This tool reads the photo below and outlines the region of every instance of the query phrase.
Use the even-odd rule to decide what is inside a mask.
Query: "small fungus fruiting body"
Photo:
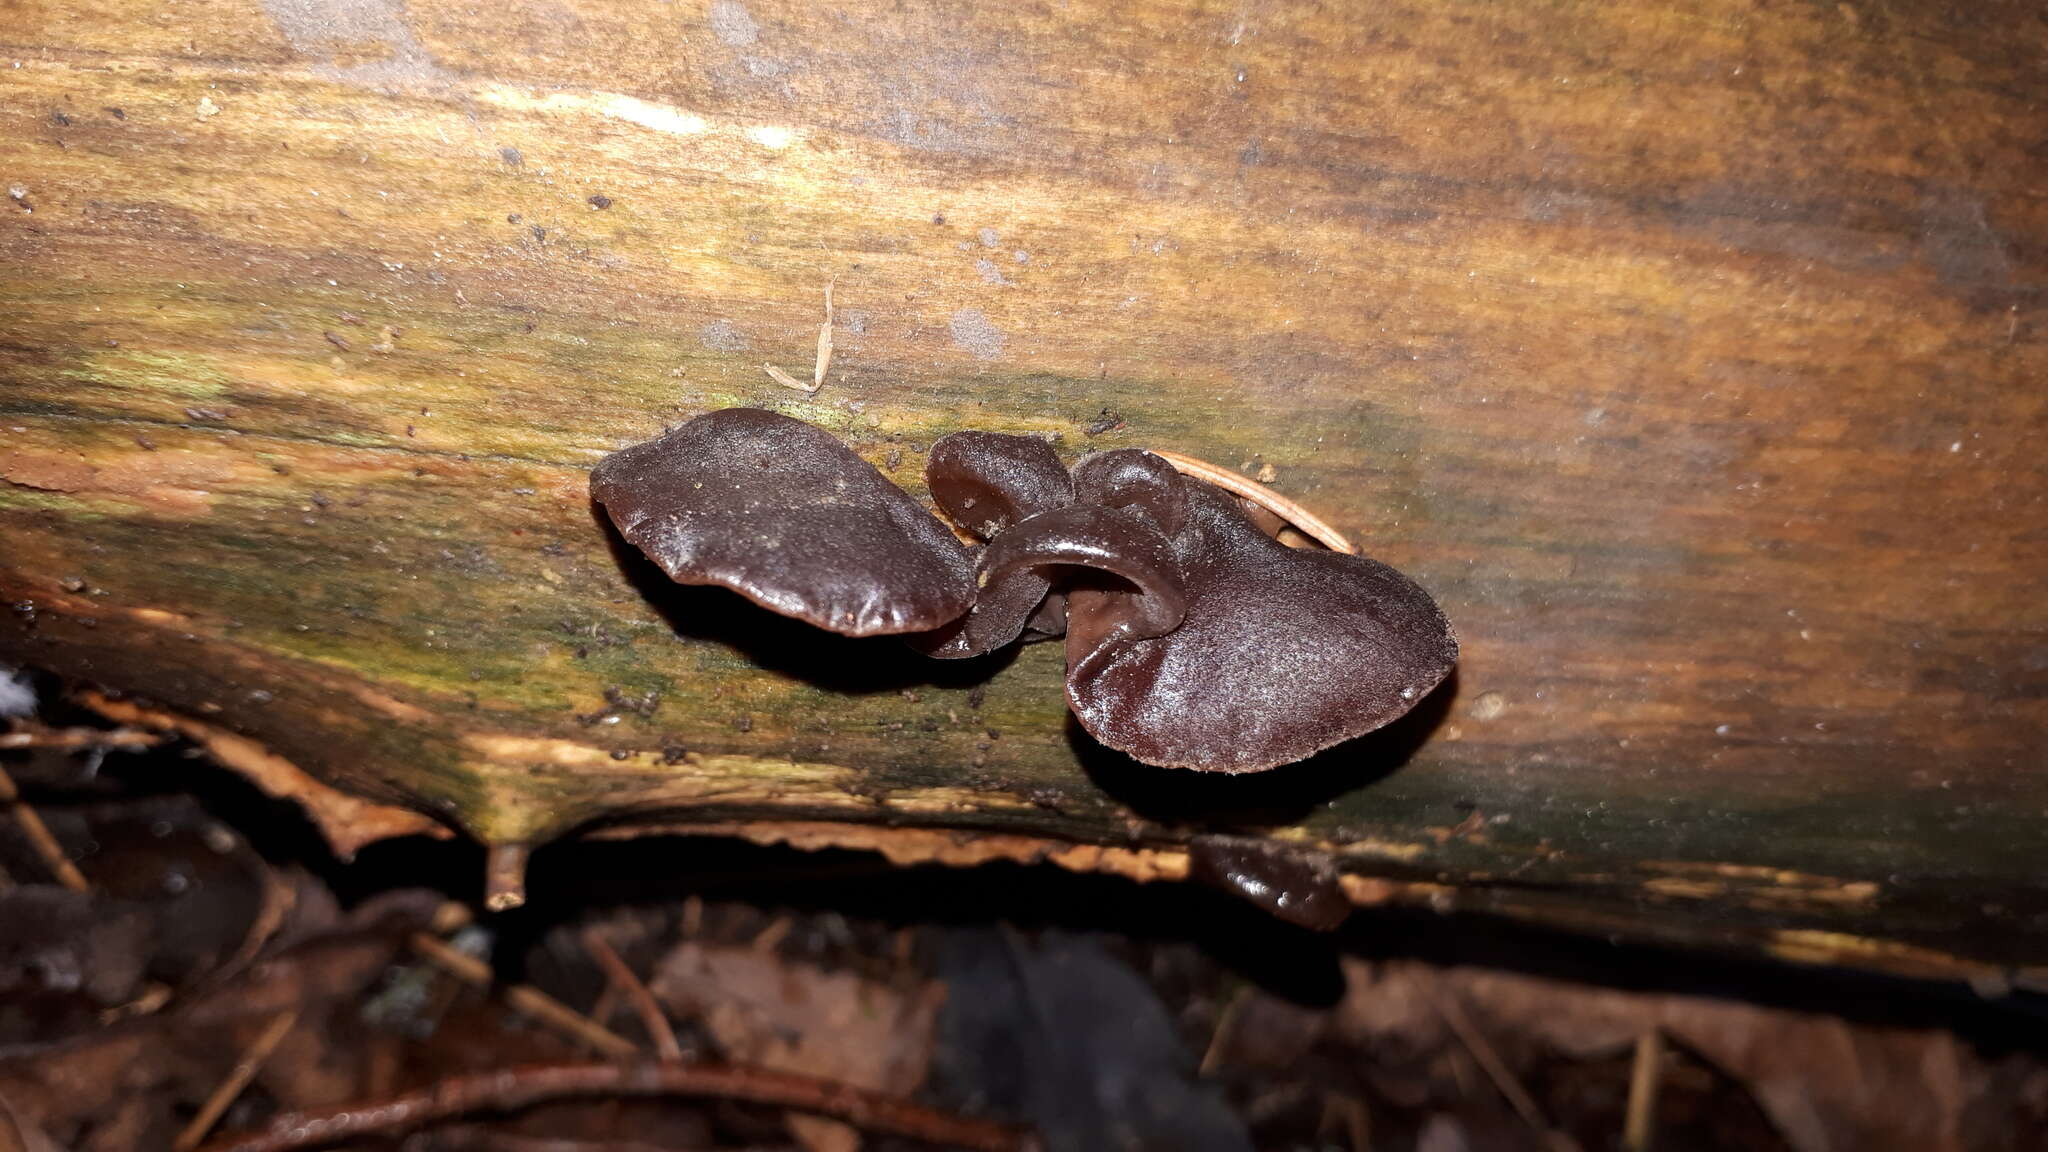
[[[759,409],[733,408],[699,417],[661,437],[606,456],[592,472],[591,489],[624,536],[680,583],[723,585],[772,610],[850,636],[921,632],[945,625],[967,611],[974,598],[972,562],[942,522],[825,431],[800,421]]]
[[[1188,844],[1189,878],[1248,900],[1281,919],[1315,931],[1330,931],[1342,925],[1352,907],[1340,884],[1336,865],[1326,856],[1253,839],[1222,836],[1196,836]]]
[[[1128,449],[1092,454],[1069,468],[1038,438],[981,432],[956,432],[933,445],[925,477],[932,495],[959,535],[823,430],[761,409],[727,409],[605,458],[592,473],[592,491],[623,534],[679,582],[723,585],[773,610],[846,635],[900,634],[926,655],[949,659],[982,655],[1018,641],[1066,637],[1068,705],[1094,738],[1148,764],[1221,772],[1253,772],[1289,763],[1385,725],[1408,710],[1447,676],[1459,651],[1449,623],[1425,590],[1391,568],[1350,552],[1290,548],[1261,528],[1238,499],[1149,452]]]

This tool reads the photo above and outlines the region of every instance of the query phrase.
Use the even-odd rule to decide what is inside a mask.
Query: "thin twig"
[[[439,936],[451,935],[474,922],[474,914],[468,905],[458,901],[449,900],[441,903],[436,909],[429,921],[427,931]]]
[[[764,1069],[678,1062],[638,1062],[515,1067],[449,1078],[422,1089],[385,1100],[277,1116],[261,1131],[210,1145],[207,1152],[284,1152],[403,1132],[480,1111],[507,1112],[563,1098],[595,1096],[696,1096],[749,1101],[830,1117],[861,1128],[949,1146],[996,1152],[1014,1152],[1035,1146],[1026,1133],[1002,1125],[925,1108],[902,1099],[823,1080]]]
[[[604,972],[610,987],[615,988],[633,1004],[661,1059],[671,1061],[682,1060],[682,1052],[669,1021],[648,989],[604,938],[595,926],[590,926],[582,933],[582,941],[587,952]]]
[[[781,915],[771,922],[751,940],[750,947],[758,953],[766,954],[774,951],[788,935],[794,926],[790,916]]]
[[[155,1013],[171,1000],[174,992],[170,986],[154,979],[144,984],[136,997],[125,1003],[101,1011],[97,1016],[103,1027],[125,1018],[147,1016]]]
[[[1340,532],[1296,502],[1243,475],[1183,454],[1160,449],[1149,449],[1152,453],[1164,459],[1182,473],[1204,481],[1265,508],[1333,551],[1355,555],[1358,549]]]
[[[11,806],[17,821],[34,848],[61,885],[74,891],[85,892],[91,889],[84,876],[72,863],[33,807],[22,798],[14,782],[4,769],[0,769],[0,804]]]
[[[233,955],[219,967],[226,973],[238,972],[255,958],[276,934],[297,904],[297,889],[281,878],[273,868],[260,865],[259,882],[261,897],[257,913],[252,919],[241,944]]]
[[[608,1026],[612,1017],[617,1011],[620,994],[616,985],[608,981],[600,991],[598,997],[586,1014],[592,1021],[602,1026]]]
[[[776,382],[786,387],[807,393],[813,393],[818,390],[816,385],[807,385],[797,380],[779,368],[773,365],[764,363],[762,367],[765,373]]]
[[[603,1054],[615,1058],[629,1058],[639,1054],[638,1048],[630,1041],[596,1024],[566,1005],[529,985],[510,985],[501,990],[502,997],[509,1006],[590,1045]],[[429,933],[419,931],[411,939],[411,944],[425,959],[474,987],[487,991],[493,986],[492,972],[488,964],[453,947]]]
[[[77,749],[84,748],[138,748],[154,746],[163,742],[163,735],[125,728],[107,729],[79,727],[64,729],[30,728],[0,734],[0,750],[31,748]]]
[[[521,1136],[506,1132],[501,1124],[480,1123],[476,1124],[451,1124],[434,1129],[429,1140],[421,1144],[420,1152],[549,1152],[671,1152],[677,1145],[664,1143],[660,1145],[611,1139],[597,1140]],[[414,1146],[408,1143],[405,1148],[409,1150]]]
[[[1466,1014],[1453,993],[1445,992],[1436,997],[1436,1006],[1453,1032],[1474,1058],[1500,1093],[1527,1124],[1555,1146],[1559,1144],[1559,1134],[1553,1132],[1536,1103]]]
[[[1201,1078],[1208,1078],[1220,1064],[1224,1048],[1230,1037],[1245,996],[1245,988],[1240,987],[1232,995],[1221,1012],[1199,1065],[1197,1075]]]
[[[1316,1134],[1320,1138],[1341,1120],[1350,1152],[1371,1152],[1371,1115],[1366,1102],[1358,1097],[1333,1093],[1325,1093],[1322,1114],[1318,1122]]]
[[[0,1095],[0,1117],[5,1117],[5,1127],[0,1129],[0,1150],[7,1152],[62,1152],[59,1147],[40,1126],[22,1119],[12,1103],[4,1095]]]
[[[288,1008],[278,1013],[243,1053],[226,1077],[217,1084],[197,1113],[172,1142],[173,1152],[187,1152],[198,1147],[227,1109],[246,1088],[257,1072],[298,1019],[298,1008]]]
[[[1640,1034],[1635,1046],[1622,1145],[1630,1152],[1650,1152],[1653,1142],[1659,1081],[1663,1052],[1662,1034],[1654,1026]]]

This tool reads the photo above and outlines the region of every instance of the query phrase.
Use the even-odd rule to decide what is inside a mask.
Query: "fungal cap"
[[[773,611],[849,636],[924,632],[964,615],[975,598],[970,555],[935,516],[827,432],[797,420],[760,409],[732,408],[700,416],[659,438],[619,450],[604,458],[591,474],[591,491],[623,535],[679,583],[724,586]]]

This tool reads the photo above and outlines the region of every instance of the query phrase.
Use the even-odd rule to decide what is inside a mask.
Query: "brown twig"
[[[639,1049],[630,1041],[598,1025],[566,1005],[531,986],[522,984],[503,987],[501,994],[506,1003],[516,1010],[562,1031],[612,1058],[630,1058],[639,1055]],[[492,973],[488,964],[453,947],[429,933],[417,932],[411,939],[411,944],[425,959],[474,987],[488,991],[493,985]]]
[[[34,808],[24,800],[14,782],[4,769],[0,769],[0,803],[12,807],[17,821],[32,845],[59,882],[66,888],[80,892],[90,891],[90,886],[83,875],[67,857],[62,848]]]
[[[1220,1064],[1225,1046],[1229,1040],[1245,997],[1245,989],[1241,987],[1232,994],[1221,1012],[1198,1067],[1197,1076],[1203,1079],[1211,1076]]]
[[[192,1119],[178,1135],[171,1145],[173,1152],[191,1152],[207,1136],[224,1112],[246,1088],[261,1066],[297,1021],[299,1013],[298,1008],[290,1008],[278,1013],[242,1054],[228,1074],[215,1088]]]
[[[1296,502],[1243,475],[1180,453],[1159,449],[1149,449],[1152,453],[1165,460],[1180,472],[1204,481],[1267,509],[1331,550],[1347,554],[1357,554],[1357,548],[1340,532]]]
[[[651,993],[604,938],[595,926],[590,926],[581,934],[585,950],[604,972],[609,986],[618,990],[634,1007],[651,1039],[660,1058],[667,1061],[681,1061],[683,1055],[670,1023]]]
[[[747,1101],[831,1117],[859,1127],[944,1145],[994,1152],[1013,1152],[1034,1146],[1025,1133],[1006,1126],[928,1109],[901,1099],[828,1081],[763,1069],[666,1061],[517,1067],[454,1077],[397,1097],[326,1110],[281,1114],[261,1131],[208,1145],[208,1152],[282,1152],[407,1131],[479,1111],[506,1112],[564,1098],[588,1096],[698,1096]]]
[[[1555,1148],[1577,1148],[1569,1137],[1552,1129],[1537,1104],[1465,1012],[1454,994],[1446,992],[1436,997],[1436,1006],[1450,1028],[1501,1094],[1522,1119]]]
[[[611,1019],[617,1010],[620,994],[616,985],[608,981],[600,991],[591,1008],[584,1014],[599,1026],[608,1027]]]
[[[1348,1147],[1352,1152],[1371,1152],[1371,1113],[1365,1101],[1356,1097],[1334,1093],[1325,1093],[1322,1115],[1317,1126],[1317,1137],[1321,1137],[1338,1123],[1342,1123]]]
[[[63,729],[38,728],[0,733],[0,750],[31,748],[73,749],[118,747],[125,748],[151,747],[163,742],[164,736],[127,728],[101,729],[84,727]]]
[[[435,1128],[416,1151],[411,1143],[404,1146],[407,1152],[466,1152],[473,1149],[482,1152],[671,1152],[677,1145],[664,1143],[660,1145],[611,1139],[583,1140],[555,1137],[533,1137],[516,1135],[505,1131],[502,1125],[482,1124],[452,1124]]]
[[[297,904],[297,889],[281,878],[277,872],[259,859],[258,870],[261,899],[257,913],[252,919],[241,944],[236,951],[220,968],[225,973],[238,972],[255,958],[276,934]]]
[[[1623,1146],[1630,1152],[1650,1152],[1654,1139],[1656,1107],[1663,1050],[1662,1034],[1654,1026],[1640,1034],[1635,1047],[1623,1135]]]
[[[172,999],[173,991],[170,986],[154,979],[144,984],[135,998],[125,1003],[101,1011],[98,1016],[101,1025],[105,1026],[126,1018],[153,1015]]]
[[[0,1118],[4,1118],[5,1124],[0,1130],[0,1152],[58,1152],[57,1146],[38,1125],[23,1120],[11,1102],[5,1095],[0,1095]]]
[[[781,915],[771,922],[751,940],[750,946],[755,952],[764,954],[772,953],[788,935],[794,926],[790,916]]]

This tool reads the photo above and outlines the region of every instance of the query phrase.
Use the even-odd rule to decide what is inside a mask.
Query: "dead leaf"
[[[701,1020],[732,1061],[797,1072],[903,1096],[923,1083],[930,1059],[937,1011],[944,998],[944,987],[927,981],[907,989],[787,961],[751,948],[719,948],[684,942],[658,963],[649,989],[672,1012]],[[791,1117],[791,1130],[810,1152],[851,1152],[860,1145],[857,1131],[842,1124],[810,1117]]]
[[[1916,1152],[1963,1152],[1968,1113],[1991,1081],[1991,1066],[1943,1030],[1852,1025],[1837,1016],[1783,1010],[1710,997],[1626,992],[1479,968],[1435,968],[1412,961],[1346,962],[1347,993],[1337,1012],[1337,1031],[1354,1041],[1432,1048],[1441,1042],[1441,1022],[1429,1019],[1434,995],[1455,994],[1488,1036],[1538,1042],[1552,1052],[1581,1060],[1609,1056],[1628,1047],[1651,1026],[1745,1085],[1789,1144],[1800,1152],[1845,1152],[1850,1149],[1898,1149]]]

